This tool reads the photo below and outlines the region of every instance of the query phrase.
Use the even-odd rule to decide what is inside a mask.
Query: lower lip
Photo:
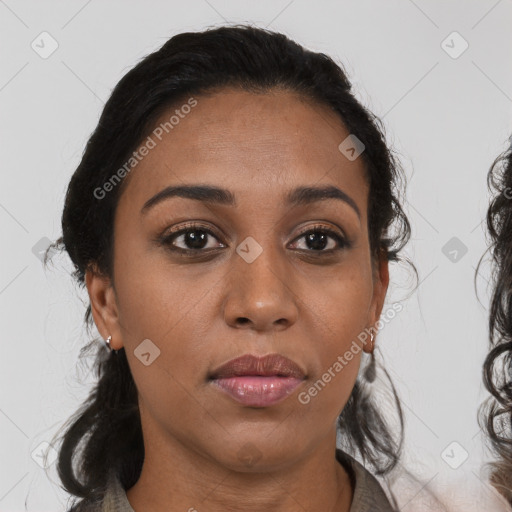
[[[289,395],[298,387],[302,380],[294,377],[260,376],[237,376],[235,377],[215,379],[211,382],[222,391],[226,393],[238,402],[248,406],[264,407],[272,405],[281,401]]]

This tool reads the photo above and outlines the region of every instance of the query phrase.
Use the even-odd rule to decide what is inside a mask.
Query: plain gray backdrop
[[[0,359],[0,511],[64,511],[67,494],[59,489],[53,458],[43,461],[40,452],[87,395],[93,376],[77,365],[79,348],[88,341],[82,323],[87,297],[73,285],[68,257],[55,256],[45,272],[37,252],[60,235],[60,219],[66,187],[112,88],[130,68],[176,33],[201,30],[226,23],[247,22],[284,33],[310,49],[326,53],[345,66],[359,99],[383,120],[390,145],[398,152],[409,181],[406,207],[414,234],[406,252],[419,269],[419,287],[413,294],[406,270],[392,265],[388,304],[401,300],[403,310],[378,335],[378,345],[399,392],[406,417],[405,465],[433,486],[461,482],[484,486],[483,463],[489,459],[476,419],[478,406],[486,396],[481,381],[481,367],[487,348],[488,267],[485,263],[477,280],[481,304],[473,287],[475,268],[486,247],[484,218],[489,200],[485,177],[494,158],[506,148],[512,131],[511,0],[435,1],[418,0],[328,1],[283,0],[277,1],[194,0],[188,2],[166,1],[26,1],[0,0],[0,125],[2,145],[0,203],[1,254],[0,303],[3,353]]]

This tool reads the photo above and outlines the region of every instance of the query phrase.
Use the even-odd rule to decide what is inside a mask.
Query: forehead
[[[362,157],[350,162],[338,149],[339,144],[350,135],[339,116],[327,106],[285,90],[274,90],[264,93],[255,93],[232,89],[225,89],[213,94],[194,96],[195,106],[186,109],[187,99],[164,112],[155,123],[155,130],[150,134],[152,147],[131,172],[123,197],[131,203],[142,204],[149,197],[170,184],[199,183],[219,184],[234,191],[237,196],[261,194],[280,194],[298,185],[335,185],[349,192],[365,210],[367,187]]]

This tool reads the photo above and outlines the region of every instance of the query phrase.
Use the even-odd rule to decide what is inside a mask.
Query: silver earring
[[[371,358],[370,362],[365,369],[363,374],[366,381],[370,383],[374,382],[374,381],[376,377],[376,366],[375,357],[374,350],[375,352],[374,341],[374,336],[372,333],[371,337],[372,347]]]
[[[110,344],[112,337],[110,334],[107,339],[106,338],[105,343],[109,351],[112,351],[112,348]]]

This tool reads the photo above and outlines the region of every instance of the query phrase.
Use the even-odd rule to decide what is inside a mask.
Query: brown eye
[[[349,242],[343,237],[334,231],[330,229],[321,226],[317,226],[302,233],[296,240],[305,239],[305,248],[300,248],[298,249],[310,252],[324,252],[329,253],[346,248],[350,246]]]
[[[212,231],[200,225],[189,225],[181,229],[163,237],[161,242],[171,250],[188,254],[207,252],[218,247],[214,242],[217,238]]]
[[[160,241],[165,246],[171,251],[184,256],[197,256],[213,252],[215,249],[227,247],[218,241],[218,237],[209,229],[199,224],[191,224],[162,237]],[[350,242],[344,237],[333,230],[322,226],[316,226],[304,232],[295,239],[293,248],[303,252],[323,254],[329,254],[350,247]],[[303,247],[297,247],[298,241],[304,239]]]

